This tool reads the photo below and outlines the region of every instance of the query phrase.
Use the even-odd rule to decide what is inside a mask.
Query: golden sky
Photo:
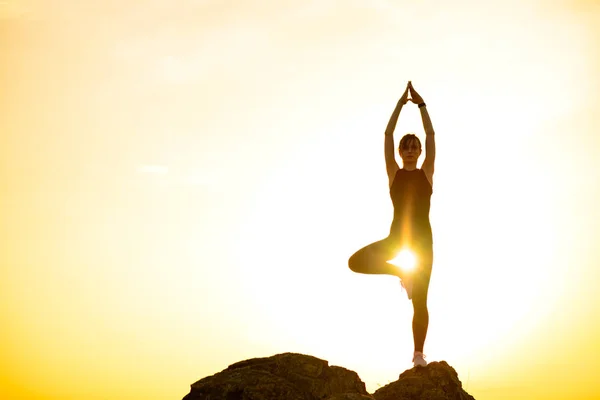
[[[355,0],[218,2],[213,0],[33,1],[0,0],[0,345],[0,398],[29,400],[168,399],[184,397],[192,383],[239,360],[289,351],[310,354],[356,371],[372,392],[412,365],[411,306],[394,277],[354,275],[347,267],[347,258],[360,247],[386,236],[392,217],[383,154],[383,132],[395,104],[409,79],[426,101],[436,131],[437,159],[431,215],[436,253],[429,298],[430,326],[425,352],[430,360],[446,360],[457,369],[464,386],[477,400],[600,398],[599,260],[600,148],[600,4],[596,1],[421,1]],[[417,108],[407,105],[400,116],[396,138],[408,131],[424,136]]]

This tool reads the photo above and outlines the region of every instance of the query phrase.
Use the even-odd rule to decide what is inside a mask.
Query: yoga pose
[[[351,256],[349,260],[349,268],[354,272],[368,274],[386,274],[399,277],[402,286],[412,301],[414,311],[412,324],[414,343],[414,353],[413,360],[414,366],[427,366],[423,350],[428,327],[429,317],[427,306],[427,296],[433,261],[433,245],[432,232],[429,219],[430,199],[432,192],[435,153],[434,130],[423,98],[417,93],[409,80],[405,91],[399,100],[386,128],[384,146],[387,173],[394,212],[389,235],[384,239],[368,245]],[[417,169],[417,161],[422,152],[421,143],[418,137],[413,134],[406,134],[400,141],[398,150],[404,167],[399,167],[396,161],[393,134],[401,109],[409,100],[418,105],[426,135],[425,148],[426,154],[421,169]],[[412,256],[412,265],[390,263],[400,254],[408,254]]]

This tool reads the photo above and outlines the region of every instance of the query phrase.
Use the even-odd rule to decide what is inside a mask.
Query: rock
[[[336,394],[331,397],[330,397],[325,400],[375,400],[373,396],[353,393],[345,393],[343,394]]]
[[[345,393],[343,394],[336,394],[331,397],[330,397],[325,400],[375,400],[373,396],[353,393]]]
[[[365,385],[355,372],[336,366],[329,366],[327,361],[310,356],[292,353],[283,353],[271,357],[250,359],[233,364],[224,370],[212,376],[204,378],[191,385],[191,391],[183,400],[316,400],[355,400],[372,399],[366,391]],[[347,394],[351,397],[342,397]]]
[[[414,400],[475,400],[465,392],[455,370],[444,361],[431,363],[426,367],[413,368],[402,373],[397,381],[378,389],[373,395],[369,395],[357,373],[338,366],[329,366],[327,361],[311,356],[293,353],[284,353],[268,357],[251,359],[235,363],[219,373],[202,379],[192,384],[190,392],[182,400]]]
[[[462,385],[455,370],[443,360],[439,362],[431,362],[425,367],[416,367],[406,371],[401,374],[398,381],[393,382],[377,390],[372,396],[377,400],[474,400],[474,398],[462,389]]]

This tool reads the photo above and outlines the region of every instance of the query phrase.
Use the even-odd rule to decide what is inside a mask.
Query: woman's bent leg
[[[399,272],[397,267],[386,261],[393,259],[397,250],[396,241],[387,238],[368,245],[359,250],[350,257],[348,263],[351,270],[358,273],[369,274],[386,274],[395,276],[399,276]]]

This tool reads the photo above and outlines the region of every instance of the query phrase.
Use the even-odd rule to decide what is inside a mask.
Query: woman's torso
[[[390,236],[404,243],[422,246],[431,246],[433,242],[431,226],[429,221],[430,201],[432,193],[432,187],[423,170],[417,169],[409,171],[404,169],[399,169],[396,173],[392,184],[390,188],[390,195],[394,208],[394,215],[390,230]]]

